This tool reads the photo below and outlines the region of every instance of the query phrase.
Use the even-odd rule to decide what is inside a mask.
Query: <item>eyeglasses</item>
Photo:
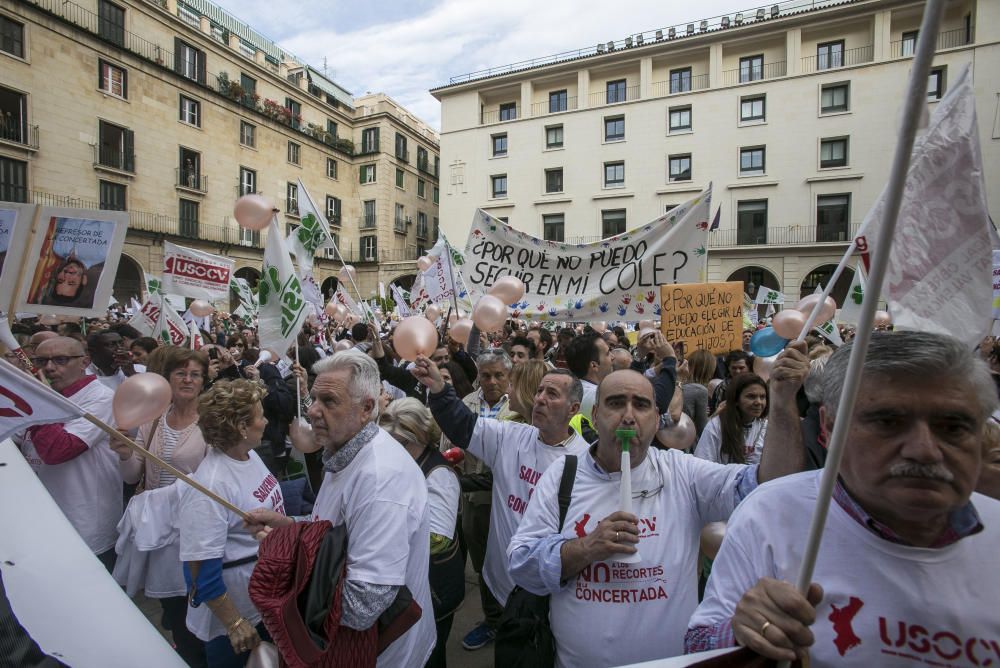
[[[84,357],[84,355],[60,355],[62,356],[44,357],[32,357],[31,362],[35,367],[42,368],[47,365],[51,360],[57,367],[62,367],[68,364],[70,360]]]

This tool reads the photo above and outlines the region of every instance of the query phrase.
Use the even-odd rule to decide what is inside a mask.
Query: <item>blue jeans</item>
[[[242,668],[249,659],[251,652],[247,652],[237,655],[233,649],[230,641],[227,635],[223,635],[214,638],[205,643],[205,656],[208,668]],[[256,631],[263,641],[271,641],[271,638],[262,622],[256,626]]]

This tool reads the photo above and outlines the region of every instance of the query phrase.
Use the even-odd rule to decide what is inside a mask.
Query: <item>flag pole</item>
[[[449,271],[452,289],[452,299],[455,313],[460,316],[461,312],[458,305],[457,298],[457,286],[454,279],[453,258],[450,245],[446,238],[444,238],[445,253],[447,254]]]
[[[866,292],[846,374],[830,444],[796,586],[803,595],[807,592],[811,581],[834,486],[837,478],[860,384],[863,367],[874,324],[874,315],[885,276],[908,170],[913,145],[922,109],[926,104],[927,81],[946,0],[928,0],[923,17],[904,106],[904,111],[886,193],[884,210],[868,281],[869,288]]]
[[[297,416],[300,421],[302,419],[301,402],[301,386],[299,377],[296,375],[296,394]],[[299,347],[296,340],[295,351],[295,359],[296,365],[301,366],[299,359]]]

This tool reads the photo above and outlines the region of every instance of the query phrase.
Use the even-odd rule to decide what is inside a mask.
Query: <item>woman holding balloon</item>
[[[729,381],[726,391],[725,406],[718,415],[709,420],[693,454],[700,458],[723,464],[742,463],[755,464],[759,462],[767,429],[768,392],[767,383],[756,374],[747,373],[736,376]]]

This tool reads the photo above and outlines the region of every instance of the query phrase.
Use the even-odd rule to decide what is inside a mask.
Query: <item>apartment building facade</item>
[[[371,296],[379,282],[408,284],[415,273],[415,261],[434,241],[437,217],[438,133],[383,93],[354,99],[349,92],[207,0],[0,0],[0,200],[129,211],[130,226],[115,288],[118,300],[141,294],[143,273],[160,274],[165,240],[234,258],[238,275],[257,282],[267,233],[242,230],[232,217],[233,202],[242,194],[260,192],[275,202],[283,234],[299,224],[299,179],[328,218],[345,260],[357,267],[362,296]],[[317,257],[315,274],[325,293],[332,293],[341,264],[328,249]]]
[[[720,228],[709,236],[708,280],[743,280],[750,292],[763,285],[797,299],[824,284],[886,182],[898,128],[900,109],[918,36],[923,3],[904,0],[791,1],[634,35],[583,50],[453,77],[449,84],[431,91],[442,103],[441,145],[443,166],[442,231],[451,238],[463,240],[476,207],[538,237],[579,243],[607,237],[645,223],[713,184],[713,207],[721,207]],[[928,84],[928,104],[931,111],[962,67],[972,63],[986,181],[1000,181],[1000,3],[989,0],[951,0],[947,7]],[[847,271],[833,294],[841,302],[854,272]],[[990,202],[993,219],[1000,219],[1000,198]]]

